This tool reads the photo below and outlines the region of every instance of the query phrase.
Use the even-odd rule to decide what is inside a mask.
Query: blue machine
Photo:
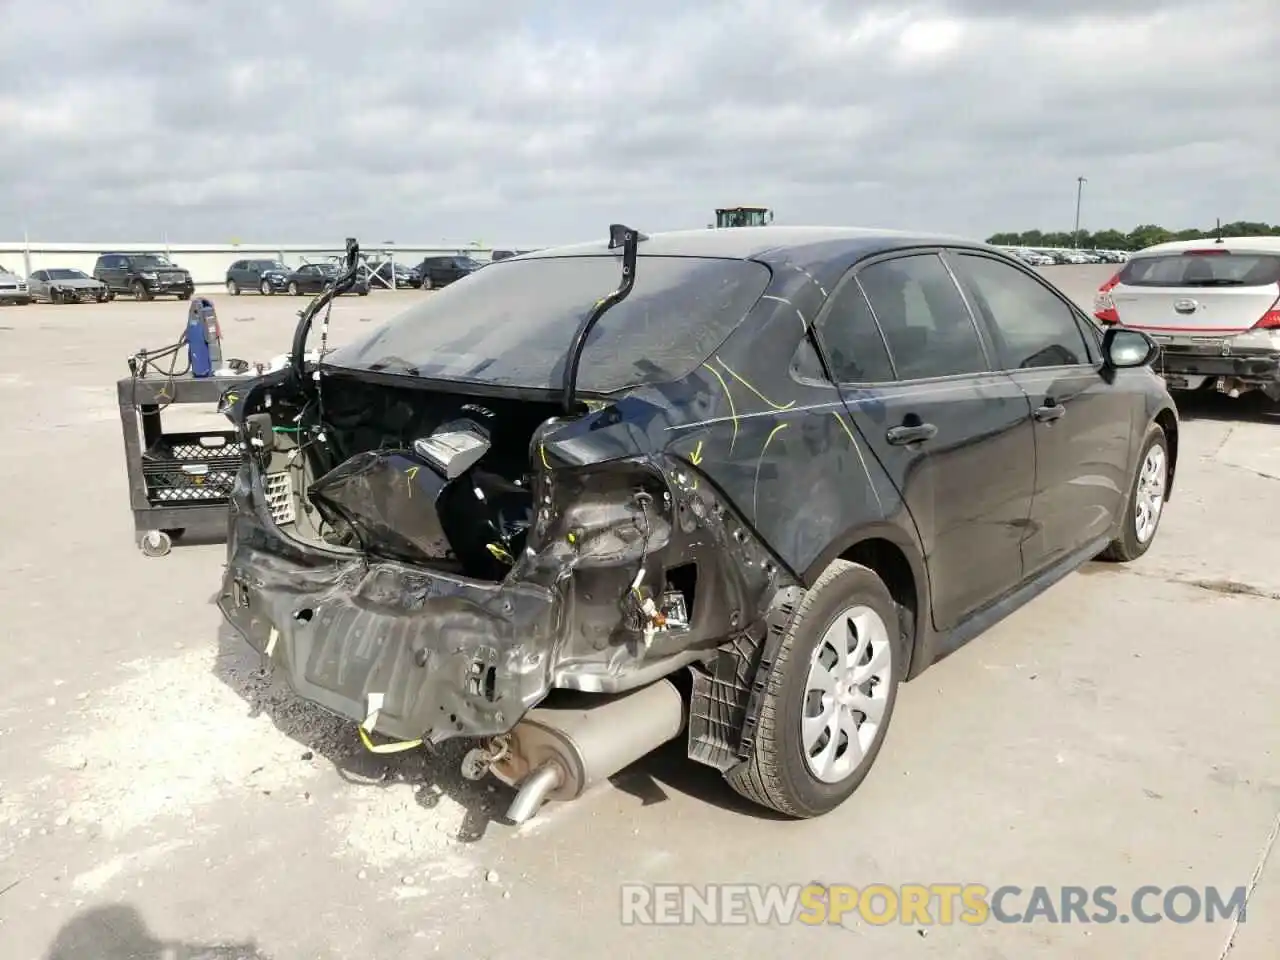
[[[221,337],[220,328],[213,303],[208,298],[196,297],[191,301],[185,333],[185,337],[192,375],[198,378],[212,377],[215,367],[222,362]]]

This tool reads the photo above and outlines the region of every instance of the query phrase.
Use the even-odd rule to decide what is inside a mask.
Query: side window
[[[1069,307],[1043,285],[1016,268],[992,258],[973,254],[959,254],[955,259],[958,274],[975,301],[975,306],[987,319],[993,328],[1003,367],[1011,369],[1087,364],[1090,358],[1087,346],[1074,314]]]
[[[847,282],[837,289],[818,327],[819,338],[837,382],[854,383],[887,382],[895,379],[893,365],[880,332],[862,289],[857,282]]]
[[[41,270],[42,271],[37,271],[32,275],[30,279],[40,282],[45,281],[46,277],[45,272]]]
[[[958,375],[989,371],[989,367],[980,338],[965,301],[941,258],[935,254],[915,254],[873,264],[858,272],[858,281],[865,293],[883,334],[899,379],[906,380]]]

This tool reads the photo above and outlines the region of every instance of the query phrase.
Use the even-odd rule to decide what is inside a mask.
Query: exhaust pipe
[[[638,690],[607,696],[558,690],[551,701],[530,711],[506,736],[505,750],[489,769],[500,781],[519,789],[506,814],[509,821],[517,825],[530,820],[547,800],[569,801],[578,798],[590,787],[610,777],[662,745],[676,738],[684,729],[687,718],[684,696],[669,680],[664,679]]]

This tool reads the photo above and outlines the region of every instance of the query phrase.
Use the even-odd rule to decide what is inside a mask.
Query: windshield
[[[81,271],[76,269],[51,269],[46,272],[49,279],[54,280],[69,280],[90,279],[87,275]]]
[[[1164,287],[1263,286],[1280,283],[1280,255],[1243,253],[1236,253],[1212,248],[1206,252],[1184,253],[1139,257],[1128,260],[1120,276],[1120,282],[1127,286]]]
[[[131,257],[129,262],[134,269],[141,269],[170,268],[175,266],[165,255],[154,254]]]
[[[559,390],[568,350],[578,326],[599,299],[617,287],[621,273],[618,256],[580,256],[501,261],[443,288],[360,341],[336,351],[327,360],[331,366],[375,370],[501,386]],[[582,357],[578,385],[585,392],[607,393],[638,385],[680,379],[694,370],[723,342],[763,293],[771,277],[768,268],[752,261],[682,257],[639,257],[632,294],[608,312],[593,329]]]

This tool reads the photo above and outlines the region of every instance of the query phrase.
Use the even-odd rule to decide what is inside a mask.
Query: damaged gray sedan
[[[290,366],[227,393],[221,406],[237,428],[246,455],[232,495],[228,560],[219,604],[227,619],[307,699],[355,722],[370,749],[387,751],[467,737],[465,775],[493,775],[519,788],[509,818],[524,821],[548,798],[566,800],[683,733],[690,758],[715,768],[744,796],[792,816],[819,816],[840,804],[864,779],[885,737],[897,687],[1095,555],[1131,560],[1149,548],[1172,482],[1178,430],[1171,400],[1148,366],[1155,346],[1140,332],[1101,332],[1043,278],[987,245],[877,231],[766,228],[653,235],[614,225],[608,240],[498,262],[437,293],[353,345],[327,351],[327,307],[356,277],[359,249],[350,241],[347,271],[301,315]],[[1015,296],[1026,296],[1037,321],[1023,330],[1000,325]],[[304,362],[315,323],[321,324],[320,362]]]

